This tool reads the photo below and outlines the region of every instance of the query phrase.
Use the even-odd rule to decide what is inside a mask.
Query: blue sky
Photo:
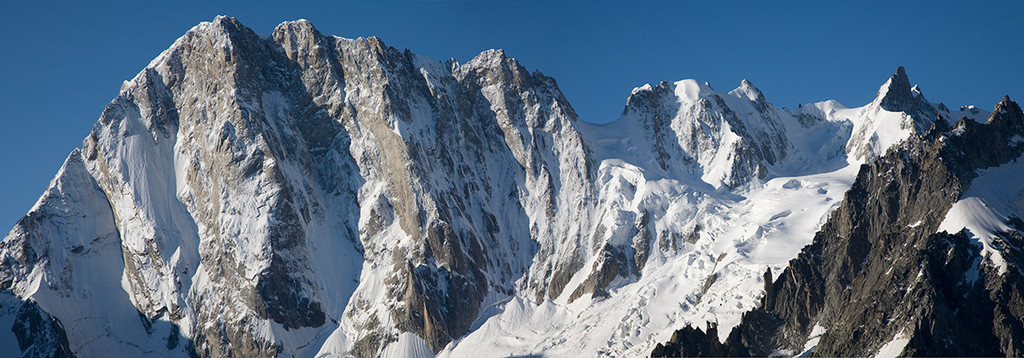
[[[1004,1],[808,2],[747,1],[698,3],[689,1],[627,2],[453,1],[296,3],[165,1],[82,2],[7,0],[0,4],[0,229],[4,232],[29,210],[70,151],[79,146],[104,107],[116,95],[121,82],[133,76],[188,29],[219,14],[233,16],[259,33],[269,33],[279,22],[306,17],[323,33],[347,37],[378,36],[387,44],[440,60],[452,58],[464,63],[484,49],[501,48],[529,68],[553,76],[584,121],[607,122],[618,116],[631,89],[642,84],[693,78],[708,82],[719,91],[735,88],[743,78],[751,80],[776,105],[789,107],[832,98],[850,107],[868,103],[882,83],[901,65],[906,66],[911,81],[920,85],[927,98],[953,107],[968,103],[990,109],[1005,93],[1019,101],[1024,95],[1024,1]]]

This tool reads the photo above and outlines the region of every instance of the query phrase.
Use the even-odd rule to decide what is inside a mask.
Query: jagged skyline
[[[787,107],[832,98],[851,108],[869,102],[879,81],[903,64],[932,100],[955,108],[966,103],[990,110],[992,99],[1007,94],[1016,99],[1024,94],[1024,25],[1013,18],[1024,11],[1021,2],[876,4],[872,6],[809,3],[716,5],[631,4],[627,9],[615,4],[562,4],[475,2],[425,2],[378,4],[350,3],[332,5],[200,4],[185,7],[174,4],[123,3],[112,5],[9,3],[0,4],[0,20],[6,33],[18,34],[1,40],[9,56],[0,57],[0,107],[5,108],[0,117],[0,172],[19,174],[2,176],[0,198],[0,222],[10,226],[29,209],[70,150],[81,145],[81,133],[87,132],[118,87],[191,26],[220,14],[237,17],[258,32],[269,33],[279,22],[307,17],[326,33],[349,37],[378,35],[386,44],[441,60],[452,57],[464,63],[485,49],[502,48],[530,68],[555,78],[583,121],[606,122],[619,116],[632,87],[690,78],[710,82],[718,91],[734,88],[744,77],[762,88],[775,105]],[[60,105],[48,103],[59,97]]]

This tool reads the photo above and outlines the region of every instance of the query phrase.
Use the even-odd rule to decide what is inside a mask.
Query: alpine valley
[[[376,37],[352,39],[323,35],[305,20],[281,23],[270,35],[258,34],[228,16],[193,27],[121,88],[79,148],[71,153],[36,204],[0,242],[0,356],[46,357],[153,356],[248,357],[760,355],[890,356],[905,355],[1024,355],[1024,112],[1006,97],[990,112],[970,105],[953,109],[927,100],[901,67],[881,86],[874,101],[855,109],[828,100],[791,109],[776,107],[748,80],[726,93],[691,79],[634,88],[619,119],[603,125],[580,120],[551,77],[527,69],[500,50],[485,51],[467,63],[441,62],[389,47]]]

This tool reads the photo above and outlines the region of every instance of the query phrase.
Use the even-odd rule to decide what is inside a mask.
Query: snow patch
[[[675,82],[675,94],[680,101],[690,102],[694,102],[701,98],[703,93],[714,92],[708,86],[693,79],[687,79]]]
[[[821,337],[827,332],[827,328],[826,328],[818,323],[816,323],[809,334],[808,339],[800,353],[795,356],[800,357],[809,357],[812,353],[814,349],[820,341]]]
[[[882,358],[896,357],[900,355],[910,340],[902,330],[894,336],[891,340],[883,345],[873,357]]]
[[[392,357],[421,358],[435,357],[425,341],[416,334],[405,332],[398,335],[398,340],[386,346],[380,357]]]

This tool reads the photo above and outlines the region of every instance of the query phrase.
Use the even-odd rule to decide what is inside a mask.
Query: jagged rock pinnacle
[[[912,88],[903,66],[899,66],[895,74],[890,77],[886,87],[884,85],[878,96],[882,97],[880,103],[883,109],[895,112],[902,111],[911,106],[913,101]]]

